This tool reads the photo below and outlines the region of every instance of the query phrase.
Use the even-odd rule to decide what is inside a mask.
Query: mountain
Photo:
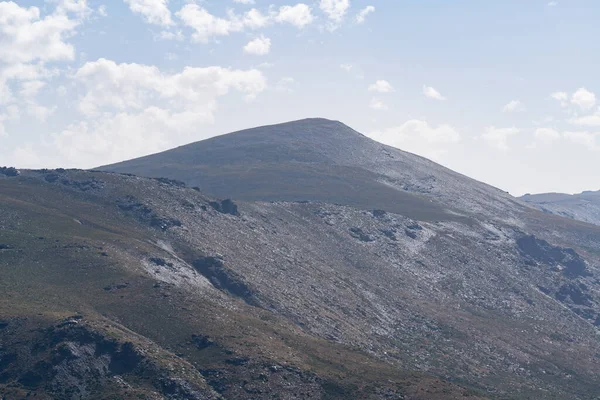
[[[555,193],[537,194],[533,195],[529,194],[521,197],[522,200],[546,212],[598,225],[600,225],[600,191],[586,191],[579,194],[572,195],[568,194]]]
[[[337,121],[315,118],[246,130],[216,137],[153,155],[98,168],[103,171],[126,173],[149,177],[165,177],[182,181],[210,196],[252,201],[320,201],[354,206],[369,209],[383,209],[424,220],[455,219],[462,210],[485,213],[491,211],[498,213],[518,207],[517,202],[506,193],[461,175],[421,157],[376,142]]]
[[[5,169],[0,175],[0,288],[5,293],[0,304],[0,390],[9,400],[35,394],[39,398],[410,399],[597,399],[600,383],[600,227],[542,212],[502,191],[456,173],[423,158],[372,141],[337,121],[311,119],[234,133],[94,171]]]

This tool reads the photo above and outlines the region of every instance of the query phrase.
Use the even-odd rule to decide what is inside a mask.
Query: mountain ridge
[[[552,193],[530,194],[525,195],[519,198],[528,204],[546,212],[597,225],[600,225],[600,191],[593,191],[589,190],[576,194]]]

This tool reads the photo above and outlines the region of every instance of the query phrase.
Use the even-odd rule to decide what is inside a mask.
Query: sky
[[[236,130],[310,117],[322,117],[341,121],[373,139],[434,160],[459,172],[518,195],[553,191],[571,193],[600,189],[600,54],[598,50],[600,3],[596,0],[419,0],[285,0],[21,0],[0,2],[0,164],[26,168],[90,168],[153,153]]]

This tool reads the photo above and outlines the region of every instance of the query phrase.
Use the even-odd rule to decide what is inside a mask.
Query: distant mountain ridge
[[[581,193],[572,195],[560,193],[528,194],[521,197],[521,200],[544,211],[565,217],[586,222],[600,226],[600,190],[598,191],[585,191]]]

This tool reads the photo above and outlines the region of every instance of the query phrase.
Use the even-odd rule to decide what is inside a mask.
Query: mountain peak
[[[369,209],[380,209],[422,219],[448,219],[447,209],[489,212],[491,207],[500,212],[508,203],[512,206],[515,200],[504,192],[468,178],[423,158],[382,144],[363,135],[341,122],[320,118],[309,118],[300,120],[253,128],[211,138],[157,154],[98,168],[105,171],[128,173],[150,177],[163,177],[180,180],[191,186],[197,186],[205,193],[214,197],[256,201],[297,201],[304,200],[336,203]],[[502,199],[497,204],[489,203],[489,198]],[[470,192],[475,196],[464,196]]]
[[[243,130],[215,137],[207,140],[217,140],[223,137],[229,137],[234,134],[236,139],[242,139],[238,136],[245,135],[250,139],[255,140],[260,137],[268,137],[272,139],[276,138],[282,140],[293,138],[294,139],[304,138],[337,139],[342,139],[349,137],[358,137],[367,138],[340,121],[316,117],[318,118],[308,118],[258,127]]]

